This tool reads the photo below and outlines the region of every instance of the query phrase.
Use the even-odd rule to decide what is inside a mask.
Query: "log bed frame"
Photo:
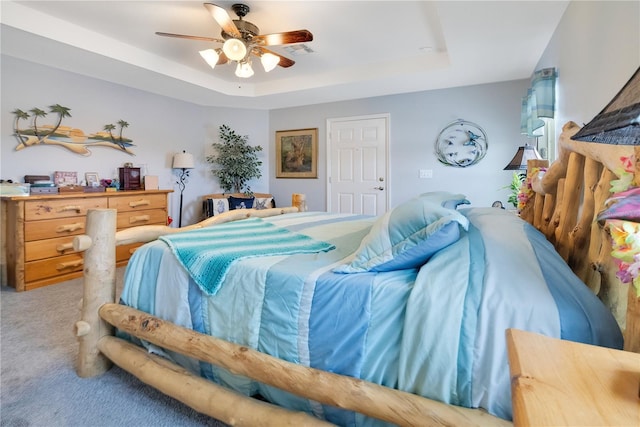
[[[85,251],[84,288],[80,320],[74,325],[80,348],[76,369],[80,377],[96,376],[108,370],[114,363],[148,384],[198,411],[231,425],[294,426],[328,424],[308,414],[291,411],[229,390],[197,376],[163,358],[150,354],[142,348],[114,336],[114,327],[157,345],[227,369],[233,372],[319,402],[354,411],[399,425],[468,426],[507,426],[511,423],[488,414],[483,410],[457,407],[357,379],[290,363],[245,347],[179,327],[143,312],[116,303],[115,246],[155,240],[161,235],[203,227],[253,216],[264,217],[299,211],[296,207],[232,211],[180,229],[158,226],[144,226],[116,232],[116,211],[108,209],[89,210],[87,217],[87,234],[74,238],[74,249]],[[627,294],[629,301],[626,314],[625,350],[640,352],[640,301],[629,286],[621,284],[615,277],[615,268],[609,256],[610,247],[606,233],[593,219],[608,196],[609,182],[617,177],[612,171],[620,166],[620,157],[632,155],[633,148],[571,141],[570,137],[579,127],[570,121],[565,127],[559,142],[559,158],[541,179],[534,179],[535,198],[526,205],[521,216],[544,233],[576,273],[615,312],[625,311]],[[617,316],[623,326],[625,321]]]

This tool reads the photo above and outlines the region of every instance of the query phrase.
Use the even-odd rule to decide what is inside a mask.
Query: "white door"
[[[389,119],[388,115],[381,115],[327,120],[328,136],[328,194],[327,198],[328,212],[353,213],[369,215],[380,215],[387,211],[388,205],[388,167],[387,163],[388,143],[388,129]]]

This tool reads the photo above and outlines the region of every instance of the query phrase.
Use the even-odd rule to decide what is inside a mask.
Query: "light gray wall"
[[[1,120],[0,179],[20,179],[27,174],[51,174],[57,170],[96,172],[102,177],[112,177],[117,167],[126,162],[147,166],[148,172],[159,176],[161,188],[176,188],[171,168],[172,154],[183,149],[193,153],[198,161],[185,192],[184,224],[196,221],[200,213],[199,195],[221,191],[205,160],[221,124],[227,124],[239,133],[248,136],[250,144],[263,146],[263,178],[251,184],[253,191],[272,191],[280,205],[289,204],[291,192],[307,192],[310,209],[325,209],[326,163],[326,118],[390,113],[390,178],[392,207],[419,192],[441,189],[463,192],[477,205],[487,205],[497,198],[505,202],[509,192],[500,188],[509,183],[511,173],[501,170],[524,140],[518,133],[520,99],[528,82],[524,80],[452,89],[389,96],[271,111],[226,109],[203,107],[27,62],[2,55],[0,64]],[[570,4],[537,68],[555,66],[559,70],[557,123],[559,127],[567,120],[586,122],[601,110],[640,64],[640,4],[636,2],[595,2],[575,1]],[[40,146],[15,151],[17,141],[13,134],[13,109],[45,108],[56,103],[71,108],[71,117],[64,120],[63,124],[79,128],[89,133],[101,130],[105,124],[125,120],[131,124],[124,134],[136,143],[133,157],[108,148],[96,148],[90,157],[83,157],[58,147]],[[315,127],[319,128],[320,157],[319,178],[315,180],[291,180],[275,179],[273,146],[276,130],[304,128]],[[463,169],[447,167],[435,161],[433,150],[435,139],[442,127],[459,117],[478,123],[488,133],[489,147],[487,155],[479,164]],[[426,180],[418,178],[418,169],[434,169],[434,178]],[[171,195],[171,215],[177,219],[178,194]]]
[[[0,178],[22,181],[25,174],[51,175],[56,171],[75,171],[84,178],[84,172],[97,172],[101,178],[115,178],[117,168],[128,162],[144,167],[150,175],[158,175],[160,188],[177,190],[170,197],[170,214],[177,224],[179,196],[175,183],[177,176],[171,168],[173,154],[182,150],[192,153],[197,162],[184,192],[183,225],[197,221],[201,211],[199,196],[220,191],[220,187],[210,172],[210,166],[205,159],[211,152],[211,143],[218,140],[218,127],[225,123],[242,135],[247,135],[251,145],[262,145],[265,150],[262,154],[264,179],[251,184],[253,191],[268,191],[269,168],[267,155],[269,151],[268,128],[268,112],[260,110],[241,110],[204,107],[28,62],[3,55],[1,59],[1,121]],[[106,147],[94,147],[90,156],[85,157],[56,146],[31,146],[19,151],[14,150],[19,142],[13,134],[13,111],[18,108],[27,111],[35,107],[48,111],[48,105],[59,104],[71,109],[71,117],[65,118],[61,124],[81,129],[87,134],[103,130],[104,124],[115,123],[121,119],[131,124],[124,132],[124,136],[132,139],[134,156]],[[54,124],[58,115],[51,114],[38,122]]]
[[[511,181],[512,172],[502,170],[515,153],[518,146],[523,145],[526,139],[519,134],[520,100],[527,87],[528,81],[522,80],[452,89],[420,92],[275,110],[270,111],[271,138],[275,139],[275,131],[280,130],[317,127],[319,131],[319,160],[318,179],[276,179],[274,173],[270,178],[270,188],[277,200],[287,199],[292,192],[306,193],[309,210],[326,210],[327,167],[327,137],[326,120],[332,118],[358,116],[386,113],[390,114],[390,145],[389,154],[390,175],[386,184],[390,191],[390,208],[411,197],[427,191],[444,190],[466,194],[474,206],[490,206],[493,201],[501,199],[506,206],[508,191],[502,188]],[[485,158],[475,165],[465,168],[446,166],[438,162],[434,152],[436,139],[443,127],[460,118],[474,122],[482,127],[486,133],[489,147]],[[419,179],[419,169],[433,169],[433,179]],[[271,153],[270,160],[275,164],[275,153]]]
[[[640,1],[573,1],[568,7],[559,25],[538,64],[538,69],[552,66],[558,69],[557,98],[558,108],[556,124],[556,135],[560,134],[563,125],[570,120],[582,126],[595,117],[608,103],[629,79],[640,65]]]

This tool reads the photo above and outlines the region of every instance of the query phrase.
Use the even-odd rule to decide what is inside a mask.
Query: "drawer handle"
[[[81,258],[80,260],[58,263],[55,268],[59,271],[70,268],[75,268],[81,265],[83,265],[83,261]]]
[[[69,206],[64,206],[59,209],[58,212],[75,211],[78,213],[80,213],[81,209],[81,207],[76,205],[67,205]]]
[[[59,233],[67,232],[71,232],[85,228],[83,223],[72,223],[74,224],[70,224],[62,225],[56,228],[56,232]]]
[[[134,201],[129,203],[129,206],[134,208],[134,207],[150,205],[151,203],[150,201],[145,199],[140,199],[142,200]]]
[[[72,242],[68,242],[70,243],[61,244],[56,247],[56,249],[57,251],[62,253],[67,250],[72,249],[73,249],[73,244]]]
[[[136,223],[139,222],[146,222],[150,220],[150,216],[148,215],[142,215],[138,216],[134,216],[130,217],[130,224]]]

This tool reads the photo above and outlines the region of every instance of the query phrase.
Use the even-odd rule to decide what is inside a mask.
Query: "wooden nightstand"
[[[640,354],[550,338],[537,334],[509,328],[506,333],[508,346],[514,419],[514,426],[640,426]]]

